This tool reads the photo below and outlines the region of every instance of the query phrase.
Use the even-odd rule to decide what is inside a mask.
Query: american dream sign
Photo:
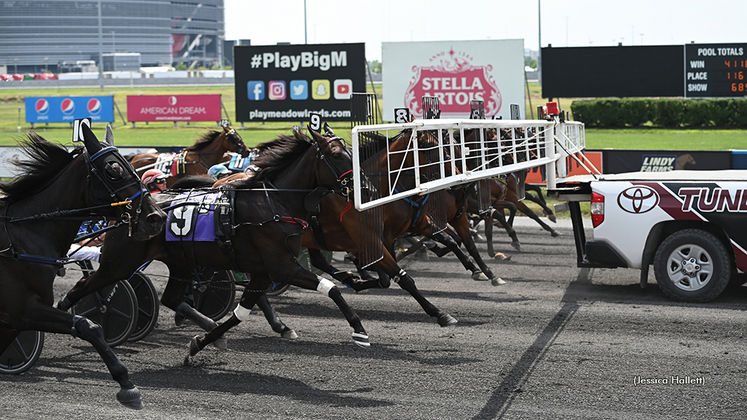
[[[470,100],[480,100],[484,102],[486,118],[491,119],[495,117],[510,118],[509,103],[519,104],[521,115],[525,115],[524,40],[485,40],[481,41],[388,42],[382,43],[382,59],[384,110],[383,115],[384,121],[394,121],[393,109],[405,107],[417,118],[422,118],[422,96],[434,96],[439,98],[442,118],[468,118],[470,113]]]

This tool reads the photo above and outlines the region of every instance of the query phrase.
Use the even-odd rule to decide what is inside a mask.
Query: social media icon
[[[287,95],[286,94],[286,81],[281,81],[276,80],[268,82],[268,96],[270,100],[285,100]]]
[[[290,98],[293,100],[304,100],[308,99],[308,82],[305,80],[292,80],[290,83]]]
[[[334,81],[334,98],[340,100],[349,100],[351,96],[352,92],[352,79],[338,79]]]
[[[264,100],[265,96],[264,83],[263,81],[247,81],[247,95],[249,100],[259,101]]]
[[[316,100],[325,100],[329,99],[331,95],[330,90],[330,81],[325,79],[319,79],[315,80],[312,80],[312,98]]]

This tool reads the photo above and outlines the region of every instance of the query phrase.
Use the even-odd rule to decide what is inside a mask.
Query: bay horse
[[[133,243],[147,240],[161,231],[166,216],[154,202],[130,164],[110,145],[102,146],[88,126],[81,124],[84,146],[69,151],[64,147],[47,141],[37,134],[31,132],[21,144],[29,160],[14,162],[20,173],[13,181],[0,183],[4,195],[0,200],[4,228],[0,234],[0,326],[0,354],[8,347],[21,331],[33,330],[70,335],[90,342],[100,355],[120,389],[115,397],[126,407],[138,409],[143,406],[140,392],[129,377],[128,371],[106,342],[102,327],[81,316],[69,314],[53,307],[53,283],[57,271],[67,260],[65,256],[78,231],[82,221],[94,218],[104,218],[115,223],[108,233],[125,235]],[[111,129],[107,126],[107,141],[111,139]]]
[[[246,157],[250,152],[240,135],[226,123],[221,131],[212,130],[205,134],[194,144],[182,150],[179,154],[145,153],[130,157],[130,161],[138,172],[158,166],[162,160],[170,166],[170,170],[164,170],[168,177],[166,183],[166,187],[171,187],[182,177],[186,175],[203,175],[208,173],[209,168],[216,164],[228,161],[231,157],[226,153],[233,152]]]
[[[320,278],[303,267],[297,260],[301,247],[301,238],[307,226],[305,219],[308,213],[304,205],[305,197],[318,188],[339,194],[350,194],[347,184],[352,182],[352,156],[339,138],[327,138],[309,129],[311,139],[296,129],[292,136],[281,135],[276,139],[258,146],[258,157],[253,162],[257,170],[253,177],[232,183],[224,189],[193,190],[188,201],[206,193],[224,193],[230,205],[216,205],[215,213],[225,214],[230,221],[222,241],[166,240],[166,233],[181,229],[177,221],[167,223],[166,232],[142,244],[134,243],[124,235],[113,232],[104,241],[98,269],[93,275],[78,282],[57,306],[68,308],[85,295],[122,279],[126,279],[144,263],[154,259],[164,262],[169,268],[169,279],[160,301],[172,309],[184,302],[185,282],[193,279],[193,271],[206,267],[232,270],[250,274],[250,279],[235,310],[226,323],[207,325],[210,330],[206,335],[193,337],[190,344],[190,353],[185,362],[207,345],[216,341],[230,328],[247,319],[249,312],[272,283],[289,283],[304,288],[318,291],[332,299],[353,329],[352,337],[355,344],[365,348],[371,344],[357,314],[348,306],[339,290],[331,281]],[[180,205],[179,193],[167,190],[156,196],[162,206]]]

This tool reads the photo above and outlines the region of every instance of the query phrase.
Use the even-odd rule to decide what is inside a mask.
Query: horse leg
[[[265,273],[251,273],[251,281],[243,293],[240,301],[230,318],[203,336],[196,336],[191,340],[189,355],[185,360],[185,364],[189,364],[189,357],[195,355],[206,346],[221,337],[226,332],[248,318],[251,309],[265,292],[267,286],[263,287],[256,287],[257,284],[271,284],[271,278]],[[331,298],[342,312],[353,329],[353,339],[356,344],[363,347],[369,347],[370,343],[367,334],[363,328],[359,317],[346,303],[339,289],[329,280],[319,277],[302,267],[287,283],[310,290],[316,290]]]
[[[209,331],[216,327],[217,323],[210,318],[199,312],[183,299],[186,289],[185,280],[192,281],[193,272],[188,269],[177,266],[169,265],[169,279],[162,295],[161,300],[162,304],[172,310],[181,317],[189,320],[204,330]],[[223,350],[227,349],[227,339],[221,339],[215,343],[216,347]]]
[[[535,221],[545,230],[550,232],[552,237],[556,237],[560,235],[557,231],[545,223],[529,208],[523,203],[519,202],[516,207],[523,213]]]
[[[482,281],[486,281],[489,279],[480,268],[477,267],[471,258],[466,255],[461,249],[458,243],[449,235],[442,232],[438,232],[440,233],[428,235],[431,238],[446,246],[449,250],[455,254],[465,268],[472,273],[471,276],[473,280]]]
[[[372,278],[368,280],[357,280],[353,273],[349,271],[338,270],[329,263],[323,255],[320,250],[312,248],[308,248],[309,255],[311,264],[315,267],[332,276],[332,277],[358,292],[370,288],[380,287],[378,281]],[[362,268],[357,271],[364,271]]]
[[[431,303],[420,293],[415,284],[414,279],[402,269],[400,269],[399,273],[393,277],[394,281],[404,290],[411,294],[416,301],[418,302],[428,315],[437,319],[438,324],[442,327],[446,327],[456,324],[457,320],[447,313],[443,312],[437,308]]]
[[[494,275],[491,269],[487,265],[481,257],[472,237],[468,221],[465,215],[462,216],[452,221],[451,225],[457,234],[462,240],[462,242],[469,254],[474,260],[487,278],[491,280],[492,285],[497,286],[507,283],[500,278]],[[504,260],[509,260],[511,257],[505,257]],[[473,276],[473,279],[478,280]],[[482,276],[478,279],[481,280]]]
[[[127,368],[116,356],[106,341],[102,327],[82,316],[74,316],[44,303],[37,297],[31,297],[8,308],[8,313],[17,315],[11,319],[12,328],[18,331],[34,330],[52,333],[70,334],[74,337],[82,339],[92,344],[106,365],[113,379],[119,383],[120,387],[117,398],[120,403],[128,408],[139,409],[143,407],[140,392],[129,378],[129,374]]]
[[[296,339],[298,336],[295,331],[282,322],[270,304],[266,294],[263,294],[257,301],[256,305],[260,308],[271,327],[275,332],[280,334],[282,338]]]
[[[486,235],[488,234],[488,230],[490,227],[490,233],[492,238],[492,225],[494,220],[504,228],[511,239],[512,239],[511,246],[518,251],[521,252],[521,246],[517,236],[516,232],[506,219],[503,212],[493,209],[488,212],[489,222],[487,220],[485,225],[486,231]],[[494,253],[492,246],[492,241],[488,241],[488,254],[495,258],[499,258],[500,253]],[[515,214],[515,206],[513,206],[514,212],[511,214]]]
[[[528,189],[525,193],[525,197],[531,201],[537,204],[542,208],[543,212],[548,218],[548,219],[554,223],[558,222],[557,221],[556,217],[551,209],[548,207],[541,190],[538,186],[535,188],[531,188],[531,191],[535,192],[538,195],[530,194]]]

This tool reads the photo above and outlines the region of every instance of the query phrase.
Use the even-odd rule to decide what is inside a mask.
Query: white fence
[[[364,125],[353,127],[352,134],[355,190],[360,191],[363,184],[370,182],[376,186],[377,194],[356,194],[354,203],[357,210],[364,210],[411,196],[425,194],[461,184],[544,165],[547,167],[548,186],[554,186],[556,174],[563,178],[567,175],[564,157],[585,150],[584,124],[577,122],[561,122],[556,118],[552,120],[479,120],[448,119],[426,120],[397,124]],[[389,139],[384,147],[383,138]]]

